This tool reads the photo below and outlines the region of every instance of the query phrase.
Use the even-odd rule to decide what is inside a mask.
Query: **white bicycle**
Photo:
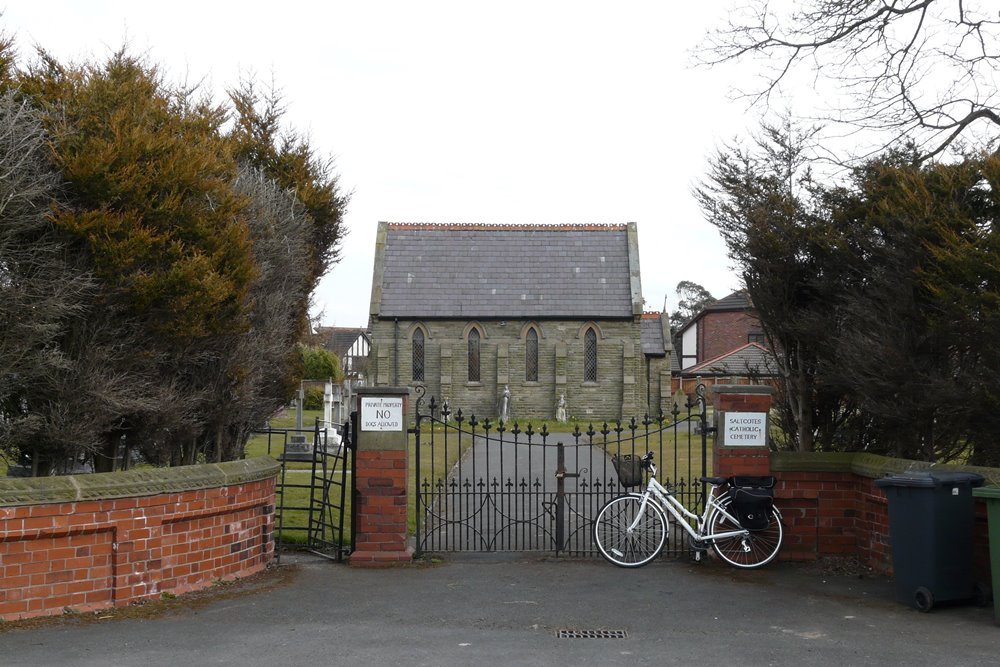
[[[668,512],[689,535],[691,544],[697,554],[710,548],[726,563],[739,568],[758,568],[773,560],[780,550],[783,537],[781,514],[772,504],[770,490],[774,485],[774,477],[702,477],[699,481],[710,484],[702,516],[689,511],[673,493],[656,480],[657,467],[652,463],[653,451],[634,461],[635,467],[650,471],[650,477],[644,492],[631,492],[613,499],[604,505],[594,521],[593,534],[597,548],[605,559],[619,567],[638,567],[653,561],[663,548],[669,533]],[[635,485],[619,468],[619,475],[626,486]],[[636,471],[637,478],[641,482],[641,471]],[[746,496],[747,504],[740,496]]]

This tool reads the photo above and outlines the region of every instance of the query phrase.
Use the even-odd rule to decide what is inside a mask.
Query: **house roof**
[[[744,310],[752,308],[752,304],[747,293],[741,290],[732,293],[724,298],[716,300],[706,306],[703,311],[721,311]]]
[[[364,328],[332,327],[317,327],[316,333],[320,338],[324,347],[339,357],[343,357],[359,337],[368,335]]]
[[[749,343],[719,356],[686,369],[681,372],[684,377],[701,376],[746,376],[748,372],[758,374],[764,377],[773,377],[777,375],[777,368],[771,352],[764,347],[756,343]]]
[[[616,225],[537,225],[421,224],[380,222],[378,231],[370,313],[373,317],[428,318],[562,318],[585,319],[632,318],[642,313],[637,234],[635,223]]]
[[[643,313],[640,322],[640,328],[642,351],[647,356],[665,356],[666,353],[664,344],[663,331],[661,320],[661,314],[657,312]]]

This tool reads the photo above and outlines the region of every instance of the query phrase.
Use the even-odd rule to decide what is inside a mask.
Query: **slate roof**
[[[415,319],[446,318],[557,318],[590,319],[629,318],[642,314],[636,224],[616,225],[447,225],[396,223],[379,223],[370,314],[383,318],[394,317]]]
[[[746,376],[749,369],[765,377],[777,376],[777,366],[770,351],[756,343],[749,343],[725,354],[683,370],[681,374],[686,377],[699,376]]]
[[[643,353],[647,356],[665,356],[664,342],[660,317],[660,313],[652,312],[654,313],[643,313],[640,323],[641,344]]]

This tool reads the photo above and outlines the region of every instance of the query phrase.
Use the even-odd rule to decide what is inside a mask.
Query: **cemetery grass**
[[[312,464],[308,462],[289,462],[285,464],[284,479],[278,478],[278,484],[284,483],[282,496],[275,499],[282,512],[279,523],[277,516],[274,528],[275,532],[281,531],[280,540],[282,544],[302,544],[306,543],[311,495],[311,480]],[[268,455],[277,460],[282,455],[285,443],[286,429],[288,437],[295,433],[296,413],[290,409],[284,414],[273,418],[268,422],[273,432],[255,434],[248,442],[244,450],[246,458]],[[311,442],[316,422],[324,416],[322,410],[303,410],[303,435]],[[344,498],[344,538],[350,534],[351,499],[349,491]],[[335,513],[330,519],[334,522],[340,521]],[[332,492],[339,493],[339,487],[333,487]]]

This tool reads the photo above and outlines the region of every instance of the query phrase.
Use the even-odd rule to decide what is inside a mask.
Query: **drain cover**
[[[559,630],[558,638],[573,639],[628,639],[628,633],[624,630],[564,630]]]

